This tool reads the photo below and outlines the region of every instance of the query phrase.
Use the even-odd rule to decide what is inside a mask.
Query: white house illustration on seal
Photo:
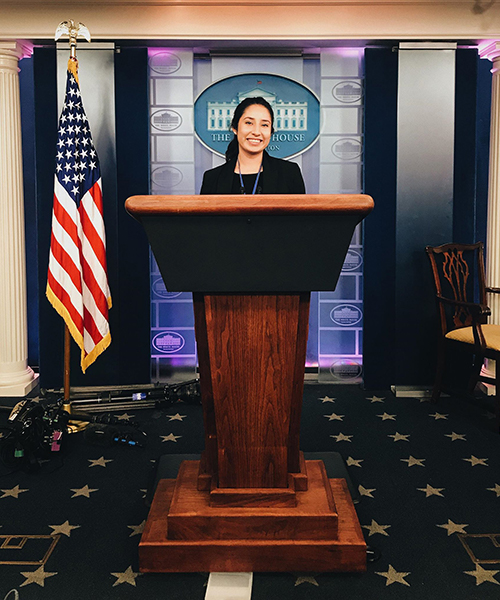
[[[225,131],[229,130],[234,110],[239,103],[243,100],[250,97],[262,97],[270,104],[273,109],[275,117],[275,129],[282,131],[307,131],[307,102],[288,102],[278,99],[276,95],[261,88],[254,88],[246,92],[239,93],[236,98],[229,102],[217,101],[207,102],[207,129],[210,131]]]

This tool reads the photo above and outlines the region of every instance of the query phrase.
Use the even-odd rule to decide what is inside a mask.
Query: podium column
[[[14,396],[19,397],[24,396],[35,387],[38,377],[27,364],[28,349],[27,340],[27,310],[23,184],[22,165],[20,103],[18,68],[18,60],[28,54],[29,50],[27,46],[15,41],[0,41],[0,296],[0,397]]]

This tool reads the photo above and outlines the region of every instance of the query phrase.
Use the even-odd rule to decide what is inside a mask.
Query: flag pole
[[[55,41],[57,41],[64,35],[68,35],[70,48],[70,60],[76,61],[76,54],[77,40],[78,36],[83,36],[89,43],[91,39],[88,28],[82,23],[77,24],[72,20],[60,22],[55,33]],[[71,346],[71,335],[67,324],[65,322],[64,347],[64,392],[63,405],[64,409],[71,414],[70,385],[70,368]]]
[[[64,399],[63,406],[64,410],[71,414],[70,389],[70,360],[71,350],[70,346],[71,342],[71,337],[69,329],[65,323],[64,348]]]

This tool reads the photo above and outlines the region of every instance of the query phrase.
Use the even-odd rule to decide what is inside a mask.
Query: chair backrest
[[[479,242],[475,244],[460,244],[450,243],[435,247],[427,246],[426,251],[430,259],[437,296],[457,301],[486,304],[486,296],[483,243]],[[470,311],[466,308],[437,301],[442,331],[445,335],[450,330],[472,325],[472,317]]]

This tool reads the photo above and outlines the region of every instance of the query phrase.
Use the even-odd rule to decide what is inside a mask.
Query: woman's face
[[[267,108],[259,104],[253,104],[246,108],[238,123],[238,129],[233,131],[237,137],[240,152],[243,152],[252,155],[260,153],[267,147],[270,141],[272,132],[272,125],[271,116]]]

